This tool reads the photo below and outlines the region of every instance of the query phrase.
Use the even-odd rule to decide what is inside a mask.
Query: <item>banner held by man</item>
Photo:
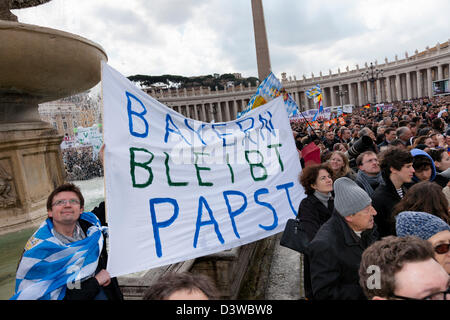
[[[145,270],[218,252],[259,240],[283,231],[286,221],[297,214],[297,208],[305,194],[298,180],[301,167],[282,96],[248,112],[240,119],[223,123],[205,123],[187,118],[165,106],[134,86],[131,82],[105,63],[102,63],[102,76],[104,115],[105,171],[106,206],[110,233],[108,270],[112,277]]]

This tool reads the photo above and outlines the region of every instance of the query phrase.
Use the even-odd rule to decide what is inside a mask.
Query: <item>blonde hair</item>
[[[339,178],[347,175],[350,171],[349,160],[345,154],[343,152],[339,151],[333,151],[328,159],[329,162],[335,154],[338,154],[342,159],[344,163],[344,165],[338,172],[334,172],[333,176],[333,180],[335,180]]]

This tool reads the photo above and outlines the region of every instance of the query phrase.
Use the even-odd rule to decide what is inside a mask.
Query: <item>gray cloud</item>
[[[257,75],[252,15],[250,0],[131,0],[127,2],[116,0],[54,0],[45,5],[13,12],[24,22],[52,27],[79,34],[102,45],[108,53],[110,64],[126,75],[141,73],[163,74],[169,71],[181,75],[194,75],[231,72],[240,72],[247,76]],[[351,0],[344,1],[328,0],[263,0],[272,67],[277,76],[282,71],[297,75],[333,71],[376,60],[383,62],[385,57],[392,61],[396,53],[403,58],[405,50],[412,54],[416,48],[421,51],[428,47],[448,40],[450,0],[367,0],[363,1]]]
[[[158,24],[164,24],[176,26],[179,26],[191,21],[196,11],[204,5],[208,3],[208,0],[155,0],[150,1],[146,0],[136,0],[143,5],[142,6],[143,10],[148,17],[152,19]]]

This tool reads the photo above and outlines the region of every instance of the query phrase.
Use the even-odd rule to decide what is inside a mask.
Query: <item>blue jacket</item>
[[[432,173],[430,179],[430,181],[433,181],[435,179],[436,175],[436,170],[434,162],[430,155],[426,152],[420,149],[412,149],[410,152],[413,157],[415,157],[421,155],[428,157],[430,159],[432,166]],[[414,174],[413,180],[417,183],[418,179]]]

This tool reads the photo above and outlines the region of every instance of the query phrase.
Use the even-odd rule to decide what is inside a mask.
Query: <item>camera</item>
[[[353,145],[346,153],[349,159],[355,158],[360,154],[364,152],[369,150],[373,150],[373,140],[368,136],[362,136],[361,138],[356,141]]]

